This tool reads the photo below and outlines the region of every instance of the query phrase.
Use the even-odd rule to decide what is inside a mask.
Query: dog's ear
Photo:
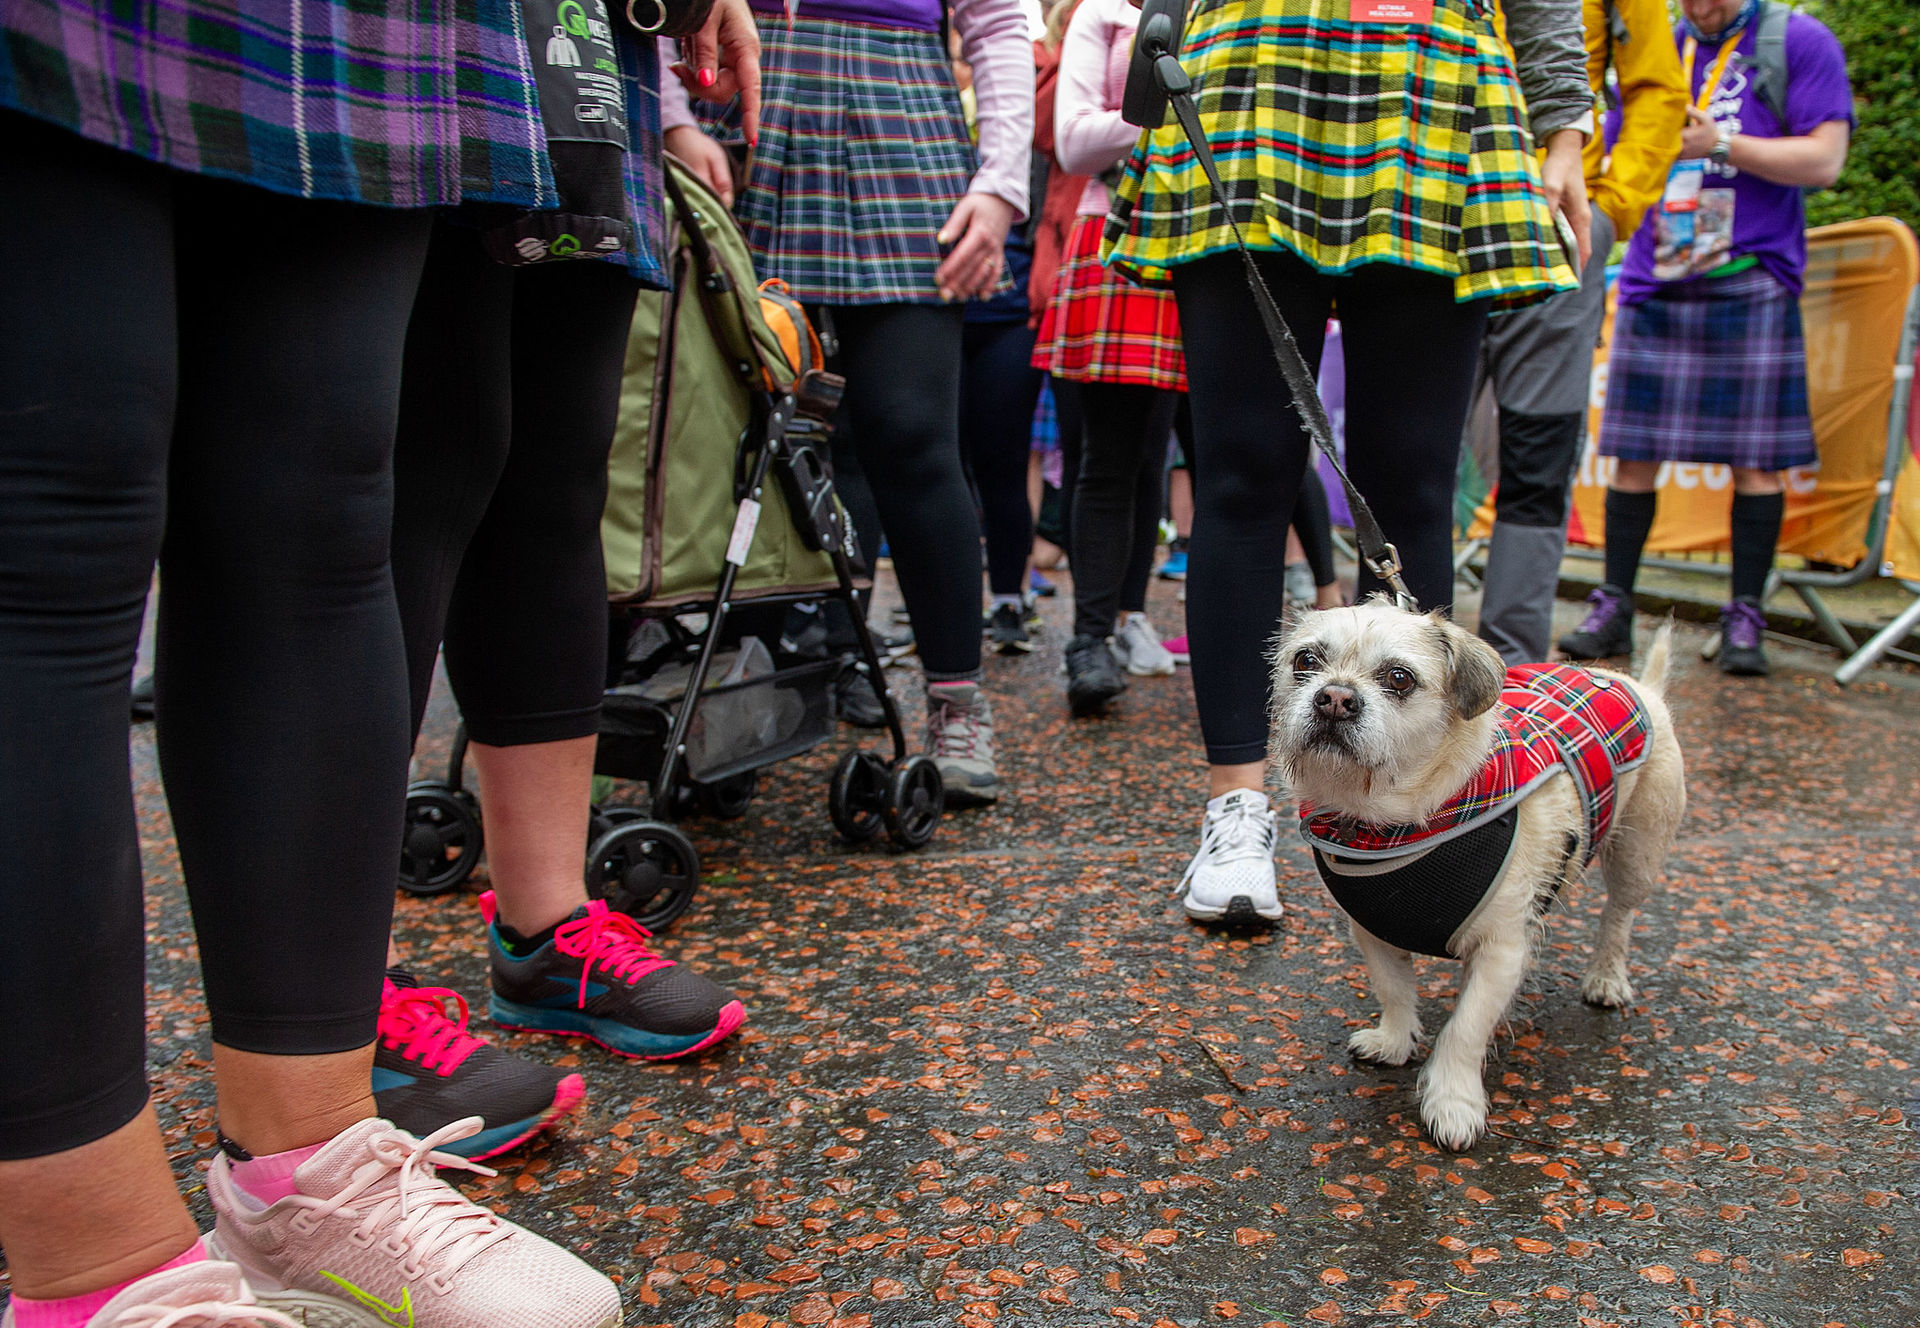
[[[1498,700],[1505,679],[1505,664],[1497,652],[1482,640],[1447,620],[1435,617],[1434,622],[1441,639],[1448,666],[1447,690],[1457,713],[1462,719],[1471,719],[1489,710]]]

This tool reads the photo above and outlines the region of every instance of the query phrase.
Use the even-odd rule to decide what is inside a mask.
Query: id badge
[[[1696,209],[1704,180],[1704,160],[1677,161],[1670,172],[1662,200],[1662,211],[1669,214],[1688,213]]]
[[[1435,0],[1349,0],[1349,21],[1355,24],[1428,25],[1432,20]]]

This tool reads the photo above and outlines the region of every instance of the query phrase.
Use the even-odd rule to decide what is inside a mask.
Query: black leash
[[[1123,101],[1123,120],[1149,130],[1161,127],[1170,104],[1225,216],[1246,271],[1249,284],[1275,358],[1311,440],[1331,466],[1343,488],[1353,521],[1360,557],[1370,571],[1391,590],[1398,607],[1417,612],[1417,602],[1403,582],[1397,549],[1386,539],[1370,509],[1341,465],[1334,447],[1331,424],[1314,379],[1244,239],[1205,136],[1192,96],[1193,83],[1174,53],[1179,46],[1183,0],[1145,0]]]

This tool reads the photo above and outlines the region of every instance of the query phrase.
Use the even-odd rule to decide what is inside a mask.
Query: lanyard
[[[1705,113],[1715,92],[1719,87],[1727,66],[1738,44],[1740,33],[1737,31],[1728,35],[1718,58],[1702,86],[1696,102],[1698,109]],[[1697,41],[1689,35],[1684,42],[1684,58],[1686,78],[1690,84],[1693,74],[1697,49]]]

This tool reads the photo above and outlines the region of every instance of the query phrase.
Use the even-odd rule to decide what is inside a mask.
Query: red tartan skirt
[[[1172,292],[1136,286],[1098,261],[1103,217],[1079,216],[1069,237],[1051,298],[1042,320],[1032,360],[1033,365],[1066,380],[1130,384],[1185,391],[1187,386],[1178,314]]]

